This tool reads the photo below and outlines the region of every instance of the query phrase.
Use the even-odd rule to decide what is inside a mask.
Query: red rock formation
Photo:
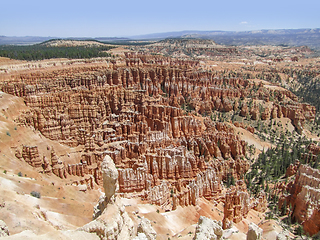
[[[37,168],[42,166],[42,162],[39,155],[38,148],[37,146],[23,146],[22,151],[22,156],[25,161],[30,165]]]
[[[308,152],[309,151],[314,155],[319,155],[320,153],[320,146],[317,145],[313,143],[311,143],[307,148]]]
[[[285,177],[286,175],[286,177],[290,177],[294,175],[295,175],[300,165],[300,163],[297,159],[294,164],[290,164],[286,171]]]
[[[256,132],[255,131],[255,129],[254,128],[250,126],[246,126],[244,123],[240,122],[234,122],[234,126],[239,127],[240,127],[247,130],[252,133]]]
[[[317,145],[313,143],[311,143],[307,148],[307,152],[306,152],[302,154],[303,159],[306,163],[310,163],[313,164],[313,162],[318,161],[318,156],[320,152],[320,147]]]
[[[73,184],[86,184],[92,188],[94,184],[102,185],[100,165],[105,155],[110,155],[119,171],[119,185],[121,193],[130,193],[134,192],[153,203],[169,206],[172,202],[175,209],[178,205],[184,206],[196,203],[199,197],[221,200],[221,181],[232,175],[237,181],[250,168],[246,158],[246,143],[239,138],[227,124],[210,120],[206,115],[210,115],[212,111],[231,112],[237,115],[240,107],[240,116],[260,120],[260,107],[247,99],[270,101],[261,116],[263,120],[284,116],[290,118],[296,126],[301,128],[305,119],[314,119],[315,107],[297,102],[297,96],[286,90],[270,89],[229,72],[229,77],[218,71],[199,71],[200,61],[173,59],[167,57],[128,52],[120,65],[115,60],[108,66],[99,66],[77,67],[45,72],[36,72],[13,76],[10,81],[1,82],[0,88],[4,91],[24,98],[26,105],[31,108],[17,120],[20,124],[33,127],[49,139],[80,149],[82,155],[78,162],[68,163],[62,162],[52,148],[51,159],[41,159],[36,149],[23,150],[22,156],[30,165],[43,168],[43,172],[48,173],[52,172],[61,178],[66,178],[70,175],[80,177]],[[230,206],[242,206],[247,193],[238,190],[229,194]],[[244,214],[235,209],[235,214],[226,216],[231,221],[238,221]],[[228,47],[216,50],[214,46],[212,54],[232,52]],[[208,51],[207,47],[197,45],[196,51]],[[255,129],[249,126],[243,126],[253,134]],[[271,96],[275,97],[277,102],[271,102]],[[259,201],[257,208],[264,209]],[[152,46],[160,50],[162,46]]]
[[[238,181],[236,187],[232,186],[228,191],[225,196],[224,212],[223,225],[223,229],[231,228],[232,222],[237,223],[241,221],[243,217],[246,217],[250,209],[250,197],[243,182],[244,181]]]
[[[265,212],[267,209],[268,204],[266,195],[264,191],[261,191],[258,195],[253,203],[253,209],[260,212]]]
[[[251,108],[250,113],[253,120],[257,120],[260,119],[260,114],[258,106],[255,105],[255,106]]]
[[[22,159],[22,155],[19,149],[16,149],[15,151],[15,155],[20,161]]]
[[[240,116],[245,117],[249,114],[249,110],[247,105],[245,104],[243,104],[241,108],[240,115]]]
[[[270,117],[271,113],[269,108],[267,106],[263,112],[262,111],[261,118],[262,120],[266,120],[270,119]]]
[[[291,204],[293,208],[292,217],[297,221],[303,225],[304,231],[310,234],[311,236],[315,234],[320,231],[320,207],[319,203],[320,195],[320,171],[312,168],[306,165],[300,165],[296,174],[296,177],[293,185],[290,186],[289,191],[292,194],[287,197],[287,204]]]
[[[51,174],[52,170],[52,169],[50,165],[49,161],[44,155],[43,157],[43,162],[42,166],[44,171],[44,173],[49,174]]]

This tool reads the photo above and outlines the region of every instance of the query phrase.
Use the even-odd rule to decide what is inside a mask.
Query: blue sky
[[[320,0],[289,1],[275,0],[264,1],[232,0],[208,1],[202,0],[186,1],[165,0],[157,1],[133,0],[129,1],[123,0],[104,1],[100,0],[75,1],[61,0],[48,1],[40,0],[0,0],[1,11],[0,18],[0,35],[13,36],[42,36],[65,37],[118,37],[163,32],[190,30],[214,30],[237,31],[268,29],[309,28],[320,28]]]

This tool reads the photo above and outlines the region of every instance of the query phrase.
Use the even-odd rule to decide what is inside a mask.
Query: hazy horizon
[[[37,0],[24,1],[18,0],[4,1],[1,6],[4,10],[0,16],[0,35],[7,36],[15,36],[72,37],[123,37],[168,32],[195,31],[250,31],[266,29],[274,30],[283,29],[319,28],[320,18],[318,11],[320,7],[320,2],[307,0],[302,3],[297,1],[278,1],[272,0],[267,2],[245,1],[236,1],[232,0],[223,2],[205,1],[201,0],[196,2],[186,1],[171,1],[165,0],[156,3],[144,0],[108,2],[98,0],[88,1],[65,1],[45,2]]]
[[[143,34],[139,34],[124,36],[87,36],[89,37],[81,36],[71,36],[73,37],[68,36],[64,37],[52,36],[30,35],[14,35],[16,36],[10,35],[12,36],[6,35],[0,35],[0,36],[7,37],[22,37],[20,38],[26,37],[30,37],[49,38],[57,38],[66,39],[70,38],[79,39],[83,38],[84,39],[108,38],[126,38],[142,36],[149,35],[164,34],[169,33],[167,34],[174,33],[193,32],[220,32],[218,31],[225,32],[238,32],[263,31],[290,30],[308,29],[312,30],[313,29],[320,29],[320,28],[292,28],[288,29],[265,29],[249,30],[239,31],[235,31],[213,30],[188,30],[160,32],[147,33]]]

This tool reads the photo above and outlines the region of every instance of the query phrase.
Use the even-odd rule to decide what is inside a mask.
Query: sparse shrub
[[[295,229],[295,233],[300,236],[302,236],[304,233],[303,227],[299,224],[297,228]]]
[[[19,177],[22,177],[23,174],[20,172],[18,174]]]
[[[159,209],[158,208],[156,212],[159,213]]]
[[[264,218],[269,219],[274,219],[273,212],[271,211],[266,213],[266,217]]]
[[[17,127],[14,127],[14,130],[17,130]]]
[[[37,198],[41,198],[41,194],[39,192],[33,191],[29,194],[32,196]]]
[[[11,137],[11,135],[9,131],[7,131],[6,134],[7,136]]]
[[[6,174],[7,172],[7,170],[4,170],[3,173]]]

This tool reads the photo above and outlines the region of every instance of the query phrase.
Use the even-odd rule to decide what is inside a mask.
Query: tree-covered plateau
[[[97,46],[89,47],[85,46],[63,47],[59,47],[45,46],[37,44],[38,45],[22,46],[18,46],[8,45],[0,46],[0,57],[7,57],[12,59],[23,60],[39,60],[55,58],[81,59],[84,59],[98,57],[111,57],[111,53],[105,52],[114,47],[111,46]]]

